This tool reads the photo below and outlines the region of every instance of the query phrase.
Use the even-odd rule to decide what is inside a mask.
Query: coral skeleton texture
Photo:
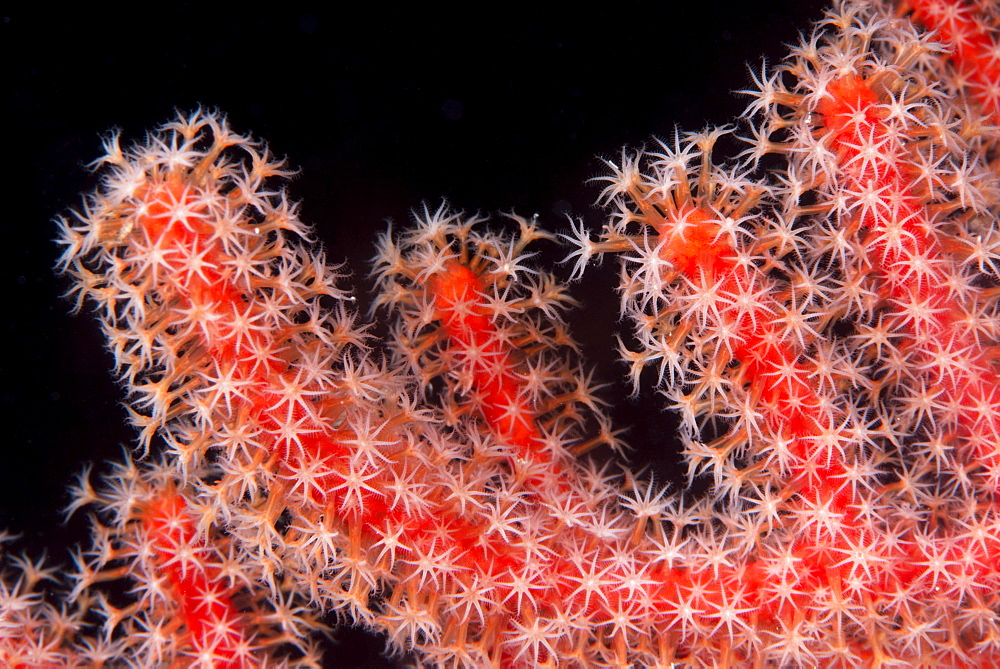
[[[9,552],[0,585],[0,660],[6,666],[320,666],[325,625],[337,621],[384,633],[389,654],[433,666],[996,666],[1000,661],[1000,394],[997,360],[1000,243],[997,126],[1000,110],[998,11],[991,3],[912,0],[908,5],[840,1],[777,67],[755,69],[744,116],[732,126],[683,132],[609,161],[596,191],[608,221],[594,233],[575,220],[563,232],[511,213],[502,227],[444,205],[423,205],[409,227],[387,230],[377,241],[375,310],[362,315],[282,188],[291,171],[260,141],[238,133],[215,111],[182,113],[134,146],[108,136],[97,190],[58,224],[59,270],[71,279],[70,299],[99,318],[138,435],[135,451],[97,481],[81,473],[68,512],[91,513],[91,542],[72,553],[73,575],[64,583],[44,563]],[[679,415],[688,482],[708,481],[704,495],[676,492],[594,456],[595,449],[623,451],[628,437],[604,415],[605,403],[564,315],[577,304],[561,274],[577,278],[606,256],[617,257],[622,318],[631,332],[618,345],[634,394],[656,390]],[[566,264],[554,273],[539,265],[537,248],[558,242],[566,247]],[[390,325],[385,342],[370,333],[373,318]]]

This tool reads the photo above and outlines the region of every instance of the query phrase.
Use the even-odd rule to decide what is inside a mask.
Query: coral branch
[[[91,543],[75,552],[65,592],[45,592],[54,570],[15,555],[0,574],[0,660],[11,666],[317,666],[317,637],[332,618],[385,634],[389,653],[440,666],[995,666],[1000,660],[1000,391],[997,384],[1000,188],[996,187],[997,11],[990,5],[915,0],[903,8],[876,2],[839,2],[776,70],[760,72],[741,125],[682,134],[611,162],[599,200],[610,218],[594,239],[581,223],[561,235],[544,231],[537,219],[508,214],[501,223],[426,204],[407,229],[386,232],[377,243],[375,317],[388,323],[392,335],[379,342],[283,192],[288,171],[260,142],[235,134],[217,112],[183,114],[128,150],[108,138],[100,186],[73,218],[59,221],[60,269],[70,277],[77,309],[88,304],[101,320],[138,436],[139,459],[114,465],[96,490],[83,472],[69,509],[93,511]],[[605,459],[622,446],[564,314],[578,304],[561,280],[538,265],[540,245],[567,240],[577,279],[596,256],[618,257],[622,316],[632,328],[618,343],[635,395],[649,378],[680,416],[688,483],[707,483],[706,494],[675,494]],[[749,144],[735,159],[718,158],[735,138]]]

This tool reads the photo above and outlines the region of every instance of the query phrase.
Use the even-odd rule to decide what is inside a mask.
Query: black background
[[[197,7],[191,2],[117,13],[89,8],[60,12],[41,5],[0,16],[0,80],[3,158],[0,162],[0,337],[0,527],[24,535],[17,547],[66,563],[65,547],[87,535],[83,516],[63,526],[59,510],[68,500],[66,488],[86,461],[100,471],[134,441],[98,330],[90,315],[69,316],[69,303],[59,297],[68,285],[50,271],[56,255],[52,217],[73,207],[97,181],[83,166],[101,154],[100,135],[117,126],[128,142],[181,111],[200,105],[225,111],[236,132],[251,132],[301,171],[288,187],[334,261],[347,260],[361,305],[368,305],[366,273],[375,235],[391,219],[401,226],[423,200],[436,204],[443,196],[466,211],[536,213],[547,228],[565,229],[567,212],[598,229],[604,214],[593,205],[600,188],[586,181],[605,172],[598,157],[616,158],[623,146],[639,147],[650,138],[730,122],[746,102],[731,92],[750,85],[747,67],[777,61],[823,11],[818,2],[705,2],[611,3],[589,13],[576,5],[496,3],[461,9],[360,7],[339,11],[288,4],[260,15],[243,3]],[[650,465],[665,482],[679,475],[670,437],[675,422],[651,390],[630,401],[623,380],[624,367],[613,362],[614,334],[626,328],[618,322],[614,264],[606,262],[573,288],[584,307],[575,315],[574,330],[605,383],[618,426],[628,426],[634,466]],[[380,666],[381,640],[338,632],[326,656],[329,666]],[[546,258],[559,258],[565,252],[551,248]]]

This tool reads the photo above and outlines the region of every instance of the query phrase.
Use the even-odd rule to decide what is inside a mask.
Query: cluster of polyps
[[[200,112],[170,122],[143,145],[124,151],[109,139],[103,183],[74,220],[60,223],[61,268],[73,278],[73,295],[99,312],[140,434],[141,461],[115,467],[97,492],[83,475],[72,508],[95,508],[93,545],[76,553],[76,574],[63,605],[48,604],[39,592],[50,571],[18,558],[0,588],[0,657],[13,666],[105,663],[223,665],[319,663],[312,636],[330,614],[385,632],[391,652],[414,651],[431,664],[856,666],[870,664],[993,665],[1000,654],[1000,516],[995,502],[1000,470],[995,352],[998,195],[995,182],[996,21],[989,7],[916,2],[913,18],[872,3],[840,3],[779,69],[759,75],[746,115],[748,148],[730,164],[715,159],[730,130],[686,134],[613,164],[601,199],[613,213],[596,241],[582,227],[567,235],[579,274],[596,254],[620,253],[622,312],[634,325],[634,337],[620,346],[636,391],[650,366],[670,405],[680,410],[689,477],[712,476],[711,494],[688,500],[583,459],[596,444],[618,445],[561,314],[574,304],[564,284],[531,262],[536,244],[553,240],[535,221],[514,216],[506,234],[443,206],[378,242],[378,303],[393,323],[392,342],[380,350],[275,181],[288,172],[258,143],[233,133],[218,115]],[[126,595],[101,586],[123,577],[133,581]]]

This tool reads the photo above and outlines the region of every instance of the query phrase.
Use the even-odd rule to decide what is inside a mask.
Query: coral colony
[[[72,278],[71,300],[99,318],[139,437],[133,454],[100,479],[81,473],[69,511],[86,508],[93,518],[90,543],[75,550],[67,582],[37,560],[10,553],[0,586],[0,662],[9,666],[319,666],[324,623],[336,620],[383,633],[388,654],[440,666],[726,666],[775,667],[998,666],[1000,656],[1000,387],[996,381],[1000,250],[997,128],[1000,88],[997,8],[988,3],[912,0],[907,6],[842,1],[774,68],[756,69],[747,109],[738,124],[665,138],[652,149],[611,160],[596,190],[607,216],[603,229],[551,231],[513,214],[500,235],[488,221],[441,206],[425,206],[409,228],[388,230],[376,243],[377,309],[370,317],[392,324],[388,342],[376,341],[281,188],[288,170],[266,147],[205,110],[181,114],[136,146],[108,137],[98,190],[59,223],[60,270]],[[563,315],[574,306],[571,286],[534,263],[537,241],[563,241],[569,257],[560,274],[578,277],[603,256],[618,258],[622,316],[629,325],[619,351],[635,393],[658,391],[680,419],[688,479],[708,480],[708,493],[684,494],[587,459],[594,446],[621,446]],[[734,138],[744,140],[741,154],[718,155]]]

